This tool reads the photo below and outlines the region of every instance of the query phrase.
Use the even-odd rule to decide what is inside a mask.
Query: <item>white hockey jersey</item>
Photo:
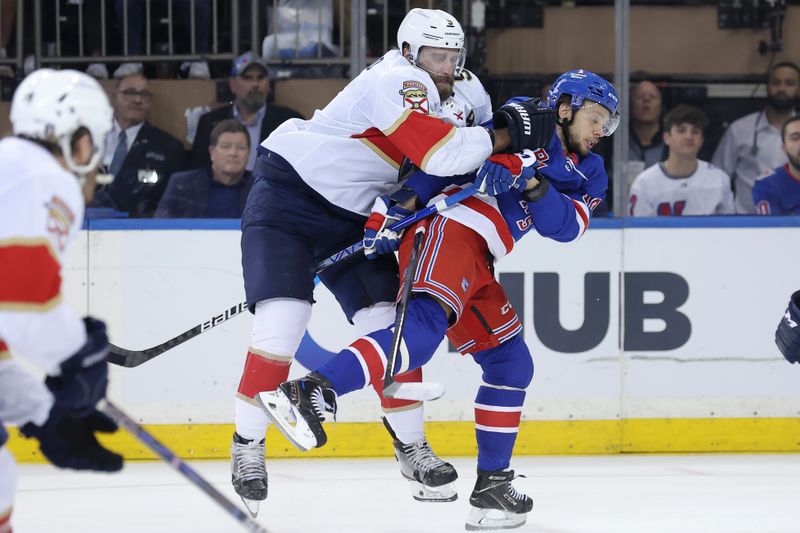
[[[86,341],[85,326],[77,314],[61,300],[61,271],[65,254],[82,224],[84,203],[76,177],[64,169],[50,153],[35,143],[11,136],[0,142],[0,421],[18,424],[30,421],[40,424],[45,421],[52,402],[52,397],[41,381],[30,376],[11,358],[11,354],[25,357],[46,373],[54,373],[62,361],[78,351]]]
[[[306,183],[331,203],[354,213],[368,215],[376,197],[389,191],[397,182],[399,167],[405,156],[430,175],[441,176],[460,175],[477,169],[493,151],[489,134],[481,127],[455,127],[440,118],[444,112],[434,83],[426,72],[411,65],[396,49],[389,52],[354,79],[323,110],[317,110],[310,120],[291,119],[280,126],[260,145],[286,159]]]
[[[735,211],[729,176],[721,169],[699,159],[697,170],[689,177],[676,177],[668,175],[662,163],[651,166],[636,177],[632,184],[629,199],[629,215],[634,216],[669,216],[731,214]]]
[[[457,78],[454,84],[452,96],[443,102],[442,107],[441,118],[457,127],[482,125],[492,119],[492,108],[491,99],[477,76],[465,69],[461,77]]]

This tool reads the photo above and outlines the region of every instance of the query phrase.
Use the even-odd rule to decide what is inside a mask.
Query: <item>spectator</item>
[[[679,105],[665,115],[663,141],[668,149],[667,159],[646,169],[636,177],[632,185],[629,202],[631,216],[668,216],[728,214],[735,212],[729,176],[723,171],[697,157],[703,143],[703,133],[709,122],[707,117],[701,110],[685,105]]]
[[[236,120],[227,119],[218,123],[211,132],[209,151],[211,164],[204,167],[175,174],[171,179],[156,211],[155,217],[190,218],[241,218],[247,197],[253,182],[252,173],[246,169],[250,147],[248,130]]]
[[[795,116],[787,121],[781,130],[782,150],[789,161],[782,167],[777,168],[772,175],[755,182],[753,189],[753,202],[756,207],[756,213],[763,215],[800,215],[800,116]]]
[[[661,128],[662,98],[660,90],[652,81],[642,81],[632,87],[631,92],[631,108],[629,150],[629,161],[640,161],[644,163],[642,170],[651,166],[663,160],[666,152]]]
[[[267,99],[269,92],[269,74],[265,63],[251,52],[246,52],[237,58],[233,63],[228,84],[235,98],[233,103],[221,107],[203,115],[199,120],[192,150],[191,161],[193,166],[200,167],[209,164],[209,154],[208,150],[210,133],[213,127],[222,120],[232,118],[243,124],[248,130],[250,141],[250,152],[247,167],[251,172],[255,163],[257,147],[270,133],[286,120],[293,118],[303,118],[299,113],[292,109],[271,104],[267,105]]]
[[[800,94],[800,69],[796,64],[789,62],[782,62],[771,68],[768,74],[767,85],[768,106],[760,111],[742,117],[732,123],[724,135],[713,156],[712,162],[724,170],[732,177],[735,194],[737,213],[755,213],[752,189],[757,177],[772,173],[775,168],[786,164],[786,155],[781,149],[780,131],[784,123],[795,114],[797,101]]]
[[[185,152],[181,142],[162,130],[145,121],[153,96],[149,89],[148,80],[141,74],[133,74],[117,80],[112,102],[115,113],[113,127],[106,139],[106,151],[102,160],[106,172],[114,176],[114,181],[98,190],[92,203],[91,207],[112,207],[136,217],[152,216],[169,178],[176,171],[185,168]]]
[[[211,13],[210,0],[169,0],[170,4],[175,11],[171,23],[184,22],[186,39],[177,39],[177,42],[190,42],[191,3],[194,2],[195,28],[195,53],[201,55],[208,54],[210,45]],[[124,55],[144,55],[146,50],[142,43],[142,39],[145,22],[145,2],[141,0],[116,0],[115,8],[119,25]],[[184,63],[181,68],[188,70],[188,78],[205,79],[210,79],[209,67],[206,61],[195,61]],[[136,62],[124,62],[114,72],[114,78],[120,78],[130,74],[141,72],[143,64]],[[125,26],[127,26],[127,42],[125,42]],[[127,25],[125,5],[127,1]],[[185,53],[191,53],[189,48]]]

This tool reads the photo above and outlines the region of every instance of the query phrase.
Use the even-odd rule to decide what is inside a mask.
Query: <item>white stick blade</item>
[[[418,401],[430,401],[438,399],[444,395],[445,391],[445,385],[438,383],[423,382],[407,383],[395,382],[388,387],[384,388],[383,393],[384,397],[407,400]]]

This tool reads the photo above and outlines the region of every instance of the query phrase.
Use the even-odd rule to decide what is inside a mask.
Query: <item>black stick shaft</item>
[[[105,399],[101,409],[115,420],[168,464],[180,473],[217,503],[230,515],[249,531],[255,533],[269,533],[264,528],[228,499],[196,471],[178,457],[174,453],[109,400]]]

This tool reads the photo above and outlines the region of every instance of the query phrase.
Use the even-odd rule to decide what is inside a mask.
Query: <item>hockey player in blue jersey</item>
[[[502,127],[491,130],[476,126],[457,127],[441,119],[444,100],[450,96],[464,63],[464,34],[457,20],[441,10],[414,9],[409,12],[398,29],[398,50],[391,50],[348,84],[324,109],[318,110],[310,120],[293,119],[282,124],[262,143],[254,171],[255,181],[242,217],[242,261],[247,303],[254,316],[251,339],[235,401],[235,431],[231,444],[232,484],[253,515],[268,493],[264,437],[269,420],[256,402],[256,393],[273,390],[288,377],[290,365],[311,317],[316,263],[360,239],[374,199],[389,192],[397,182],[397,169],[405,156],[429,174],[447,176],[477,170],[490,154],[510,148],[542,147],[550,137],[554,124],[553,113],[520,104],[504,110]],[[398,281],[396,258],[386,255],[371,262],[362,257],[330,267],[319,275],[321,281],[332,293],[360,335],[386,327],[394,321],[394,303]],[[407,422],[400,411],[386,414],[390,424],[407,447],[394,446],[398,454],[405,454],[425,472],[441,468],[444,480],[455,480],[455,470],[432,453],[422,432],[422,417],[406,424],[420,429],[416,439],[403,439],[397,426]]]
[[[782,149],[787,157],[788,161],[784,166],[777,168],[773,174],[756,181],[753,190],[753,200],[757,213],[761,215],[800,215],[800,115],[789,119],[783,126],[781,131]]]
[[[519,154],[495,154],[474,176],[457,178],[438,195],[429,189],[433,180],[413,173],[405,184],[424,200],[433,194],[432,203],[474,181],[486,195],[474,196],[418,225],[426,228],[406,312],[401,347],[393,372],[423,366],[431,357],[445,336],[464,354],[471,355],[484,371],[475,401],[476,434],[478,449],[478,478],[470,499],[471,510],[465,527],[475,530],[520,527],[532,507],[532,499],[513,488],[514,471],[509,468],[526,392],[533,375],[533,359],[520,333],[523,326],[494,275],[491,263],[512,251],[515,242],[534,229],[541,235],[566,243],[580,238],[587,229],[593,207],[603,199],[608,182],[601,158],[590,151],[600,138],[612,134],[619,121],[615,88],[603,78],[582,69],[560,75],[548,93],[548,106],[556,112],[558,128],[547,149],[526,150]],[[392,326],[359,338],[329,362],[303,378],[280,384],[280,393],[262,396],[269,414],[281,431],[301,449],[324,445],[327,439],[322,424],[326,411],[336,411],[336,396],[372,385],[380,389],[393,339]],[[379,198],[372,216],[374,234],[365,232],[365,246],[375,254],[396,249],[400,235],[386,231],[379,222],[385,211]],[[414,231],[407,231],[399,247],[401,268],[408,264]],[[280,404],[287,400],[296,423],[283,413]]]

